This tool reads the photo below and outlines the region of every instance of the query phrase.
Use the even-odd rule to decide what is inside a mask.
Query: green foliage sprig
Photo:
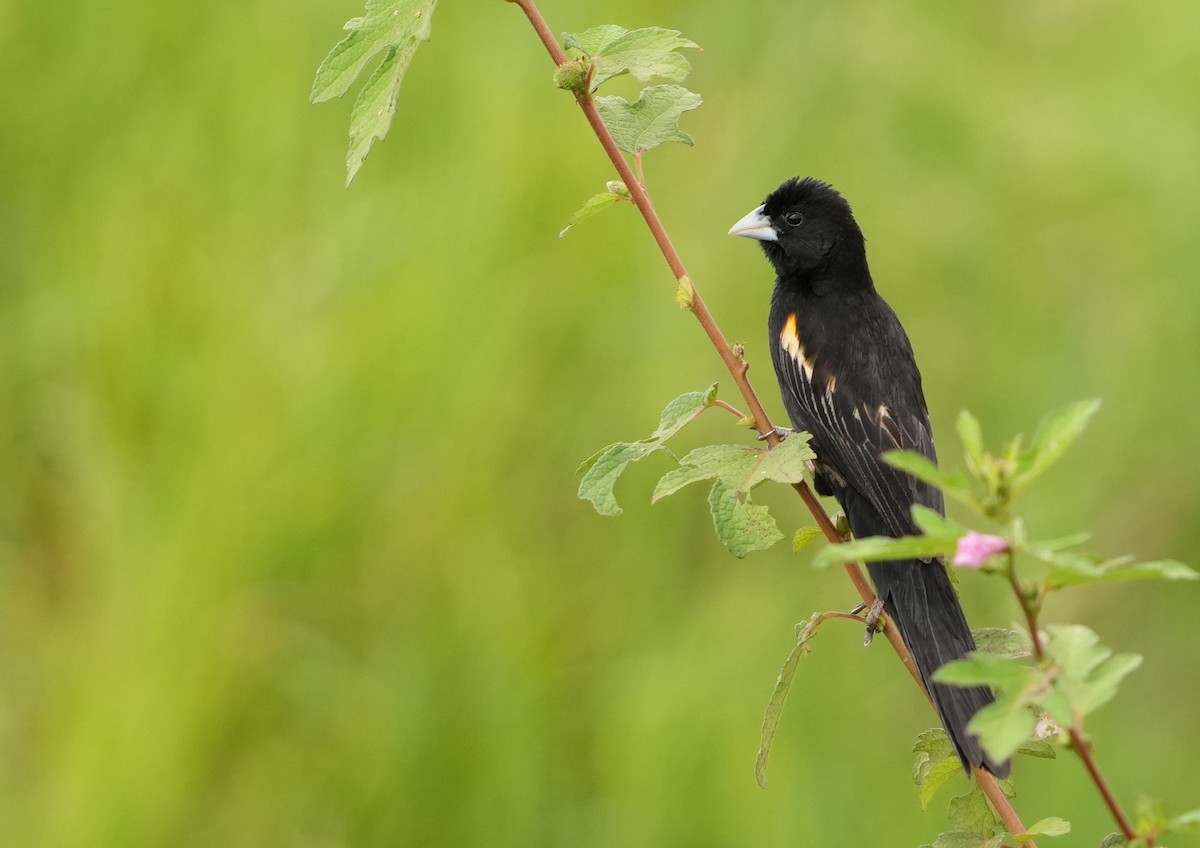
[[[1078,754],[1121,831],[1106,840],[1109,845],[1153,846],[1164,834],[1191,829],[1200,819],[1200,809],[1173,819],[1165,814],[1140,815],[1136,826],[1119,805],[1096,765],[1084,726],[1084,718],[1116,696],[1121,680],[1143,662],[1139,654],[1112,652],[1089,627],[1077,624],[1040,624],[1046,601],[1055,592],[1088,585],[1131,580],[1197,580],[1200,574],[1175,560],[1139,562],[1127,556],[1106,560],[1077,549],[1090,534],[1040,541],[1030,539],[1025,520],[1013,511],[1018,499],[1031,483],[1055,464],[1082,433],[1100,405],[1094,400],[1070,405],[1045,417],[1028,443],[1018,435],[996,454],[986,451],[979,421],[964,411],[956,424],[968,476],[943,472],[918,453],[896,452],[885,457],[892,465],[942,489],[945,494],[995,526],[987,533],[976,532],[916,505],[912,516],[924,535],[899,538],[871,537],[824,549],[814,558],[814,565],[824,566],[850,560],[883,562],[913,556],[942,557],[955,565],[1005,580],[1025,618],[1026,634],[1012,633],[990,645],[981,640],[978,652],[943,666],[933,677],[939,682],[962,686],[989,686],[997,692],[997,699],[979,712],[968,726],[996,761],[1030,751],[1029,745],[1052,738]],[[918,742],[915,773],[924,806],[958,768],[958,758],[949,748],[934,750]],[[998,820],[976,819],[968,828],[951,801],[951,835],[934,845],[984,846],[1006,836]],[[1054,819],[1052,827],[1026,831],[1047,836],[1065,833],[1069,823]],[[1017,564],[1036,564],[1038,577],[1020,577]]]
[[[841,563],[866,605],[875,598],[858,562],[913,557],[952,557],[959,564],[1006,578],[1026,618],[1028,637],[1008,629],[976,632],[980,652],[941,669],[937,679],[957,685],[991,685],[1001,696],[971,724],[992,755],[1054,756],[1050,739],[1068,745],[1081,757],[1120,829],[1101,844],[1150,848],[1165,833],[1200,830],[1200,810],[1173,818],[1156,802],[1139,803],[1136,826],[1127,818],[1098,771],[1082,727],[1083,718],[1115,695],[1119,681],[1141,662],[1135,655],[1111,653],[1091,630],[1079,625],[1039,626],[1039,616],[1048,594],[1073,586],[1130,579],[1195,579],[1196,573],[1176,561],[1136,563],[1127,558],[1105,561],[1075,550],[1087,537],[1032,542],[1011,507],[1024,490],[1060,457],[1095,412],[1095,402],[1071,406],[1048,418],[1026,447],[1018,438],[997,455],[986,453],[978,421],[964,413],[957,426],[971,478],[943,472],[917,454],[891,454],[890,461],[904,471],[936,485],[984,519],[1001,525],[996,534],[981,534],[919,507],[913,513],[921,535],[900,539],[863,539],[844,544],[846,533],[828,517],[802,475],[812,453],[803,433],[782,442],[749,382],[743,352],[727,343],[655,212],[643,176],[643,154],[665,142],[694,143],[678,123],[684,113],[701,106],[701,97],[679,85],[691,70],[683,51],[698,46],[676,31],[652,27],[630,31],[609,24],[556,40],[533,0],[508,0],[521,8],[556,65],[554,84],[571,92],[619,176],[572,214],[560,237],[582,220],[626,201],[639,210],[674,277],[676,302],[696,318],[727,368],[749,411],[744,414],[716,396],[716,388],[685,394],[668,405],[651,437],[609,446],[582,464],[580,494],[604,514],[619,515],[613,486],[629,463],[667,449],[664,443],[706,410],[720,405],[757,430],[768,446],[714,445],[690,451],[656,485],[653,501],[695,482],[712,481],[708,501],[718,538],[737,556],[767,547],[783,538],[773,518],[750,498],[751,490],[764,481],[788,482],[798,492],[818,526],[796,532],[792,545],[797,552],[822,535],[832,544],[814,558],[817,566]],[[346,185],[354,179],[375,140],[384,140],[391,125],[401,84],[419,44],[428,40],[436,0],[367,0],[365,14],[346,23],[347,34],[320,64],[310,97],[315,104],[344,94],[373,60],[378,60],[352,107]],[[950,827],[931,848],[971,848],[1015,843],[1034,847],[1033,837],[1066,834],[1070,823],[1050,817],[1025,828],[1010,803],[1012,785],[976,768],[974,788],[950,801]],[[818,626],[833,617],[864,621],[854,613],[824,612],[801,625],[765,715],[756,774],[764,785],[767,758],[787,693]],[[934,729],[918,739],[913,775],[924,807],[958,770],[958,763],[944,731]],[[648,84],[635,99],[595,96],[600,85],[624,73]],[[885,627],[884,634],[920,687],[921,681],[897,627]],[[1017,557],[1042,563],[1046,573],[1037,581],[1018,579]]]

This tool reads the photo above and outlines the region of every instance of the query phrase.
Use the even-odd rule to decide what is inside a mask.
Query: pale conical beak
[[[747,237],[765,241],[778,241],[778,236],[770,219],[763,212],[764,206],[760,205],[740,220],[729,230],[729,234]]]

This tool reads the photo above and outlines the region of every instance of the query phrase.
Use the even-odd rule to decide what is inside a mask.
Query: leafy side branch
[[[1135,827],[1101,776],[1082,726],[1084,717],[1116,695],[1118,682],[1140,664],[1140,656],[1113,653],[1085,626],[1039,624],[1042,611],[1052,592],[1093,583],[1140,579],[1195,580],[1197,573],[1175,561],[1137,563],[1128,557],[1104,561],[1076,550],[1087,536],[1032,542],[1012,507],[1022,492],[1060,457],[1083,430],[1098,404],[1089,400],[1050,415],[1027,444],[1018,437],[997,455],[985,451],[979,422],[964,412],[957,427],[969,476],[944,472],[919,454],[894,453],[886,458],[899,469],[938,487],[999,530],[981,534],[925,508],[913,507],[920,536],[845,540],[804,479],[806,463],[814,458],[806,433],[780,440],[748,379],[743,351],[727,343],[653,207],[643,175],[643,154],[661,144],[694,142],[678,125],[683,114],[701,106],[701,97],[681,86],[691,69],[684,52],[698,46],[675,31],[652,27],[630,31],[610,24],[556,39],[532,0],[508,0],[521,8],[556,65],[555,84],[571,92],[618,175],[571,216],[560,236],[582,221],[610,207],[630,202],[639,210],[676,282],[676,302],[694,315],[727,368],[749,412],[744,414],[716,395],[717,385],[678,397],[664,408],[657,429],[647,438],[610,445],[582,464],[579,494],[603,514],[620,514],[613,487],[628,464],[667,449],[665,442],[708,409],[721,407],[760,433],[767,446],[710,445],[687,452],[654,488],[653,502],[700,481],[709,485],[708,505],[718,537],[736,557],[768,547],[784,537],[765,507],[752,503],[751,490],[768,481],[787,483],[797,491],[818,526],[797,532],[793,544],[797,551],[821,535],[830,543],[814,557],[814,566],[841,564],[867,606],[875,596],[858,562],[905,559],[952,560],[956,565],[1003,577],[1014,593],[1026,621],[1028,638],[1009,630],[977,631],[978,652],[940,668],[934,679],[950,685],[990,686],[999,692],[996,702],[978,712],[970,726],[997,762],[1017,754],[1053,758],[1055,749],[1045,739],[1055,738],[1078,754],[1120,831],[1105,838],[1104,847],[1151,848],[1165,833],[1200,830],[1200,810],[1173,818],[1156,802],[1140,804]],[[394,116],[400,85],[418,46],[428,39],[436,0],[367,0],[364,15],[347,22],[345,35],[320,65],[310,98],[316,103],[342,95],[375,63],[352,108],[346,184],[354,178],[375,140],[384,140]],[[1035,848],[1033,838],[1068,833],[1070,824],[1052,816],[1025,828],[1011,805],[1012,785],[976,768],[974,789],[949,801],[950,829],[929,848],[993,848],[1014,843]],[[798,629],[796,645],[783,668],[764,721],[756,776],[765,785],[766,758],[790,684],[819,624],[836,617],[863,621],[853,613],[819,612]],[[914,774],[923,808],[959,771],[958,760],[944,731],[937,729],[918,738]],[[646,84],[636,100],[596,95],[601,84],[626,73]],[[925,687],[897,627],[882,630],[923,692]],[[1039,562],[1047,573],[1038,580],[1020,580],[1016,571],[1019,556]]]
[[[748,367],[740,353],[733,350],[721,332],[668,236],[642,183],[633,172],[598,111],[591,95],[590,73],[583,73],[582,84],[571,87],[577,102],[642,216],[683,293],[676,296],[693,313],[726,366],[748,407],[757,429],[772,448],[781,441],[746,376]],[[1005,795],[990,773],[977,769],[974,773],[980,787],[1010,833],[1025,833],[1026,829]],[[532,0],[508,0],[520,6],[557,66],[561,68],[569,61]],[[844,540],[805,481],[797,480],[793,485],[828,541],[836,545]],[[923,692],[924,686],[908,648],[895,627],[886,627],[883,633]],[[844,569],[866,605],[874,603],[874,592],[857,563],[847,562]],[[1025,844],[1035,847],[1031,839]]]

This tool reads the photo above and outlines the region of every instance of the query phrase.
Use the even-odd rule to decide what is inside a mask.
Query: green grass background
[[[16,3],[0,9],[0,633],[0,844],[19,846],[648,846],[918,845],[942,830],[944,803],[923,814],[909,779],[910,743],[933,718],[885,645],[863,650],[858,630],[830,624],[797,677],[764,793],[752,776],[760,716],[798,620],[854,600],[841,574],[812,571],[784,545],[738,562],[715,542],[699,487],[651,507],[647,495],[670,460],[651,458],[620,483],[625,516],[604,520],[575,497],[575,464],[603,444],[648,433],[667,399],[727,377],[693,321],[673,304],[673,282],[631,209],[615,209],[556,239],[571,210],[613,175],[569,97],[551,87],[551,64],[515,6],[445,0],[407,78],[390,139],[376,147],[352,191],[342,190],[348,100],[313,108],[306,101],[313,72],[356,2]],[[1033,533],[1046,537],[1095,527],[1097,552],[1200,561],[1197,370],[1200,359],[1200,15],[1193,0],[999,3],[545,1],[556,32],[610,22],[675,27],[702,44],[689,85],[707,101],[682,121],[698,143],[653,152],[647,179],[674,240],[727,335],[746,343],[752,376],[778,416],[763,332],[771,274],[756,248],[724,232],[786,176],[811,173],[848,195],[867,234],[875,279],[912,334],[946,465],[959,465],[951,423],[961,407],[978,412],[993,445],[1071,399],[1103,397],[1097,423],[1025,503]],[[1147,655],[1119,698],[1092,719],[1100,761],[1120,797],[1161,796],[1178,812],[1198,806],[1196,586],[1137,584],[1056,597],[1046,618],[1091,624],[1111,646]],[[1026,822],[1061,814],[1077,828],[1055,844],[1092,846],[1112,828],[1076,761],[1021,763],[1016,804]],[[1016,612],[999,584],[968,575],[963,587],[976,624],[1005,624]],[[785,491],[764,494],[787,532],[805,523],[799,503]],[[745,437],[714,417],[683,437],[681,446]]]

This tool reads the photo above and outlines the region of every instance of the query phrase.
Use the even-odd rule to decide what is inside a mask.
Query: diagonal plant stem
[[[1078,719],[1075,726],[1068,729],[1071,746],[1079,756],[1115,822],[1126,839],[1132,841],[1136,836],[1135,831],[1108,784],[1100,772],[1091,751],[1091,746],[1080,728]],[[1042,664],[1045,660],[1044,648],[1041,643],[1038,619],[1041,604],[1021,584],[1016,572],[1014,552],[1010,550],[1007,555],[1007,577],[1025,617],[1035,659]]]
[[[573,93],[590,126],[628,190],[678,284],[688,286],[690,293],[690,309],[729,371],[745,402],[759,432],[771,447],[781,442],[746,374],[749,366],[740,353],[730,346],[691,280],[658,215],[648,194],[617,146],[597,110],[590,93],[590,87],[586,85]],[[1025,832],[1026,828],[991,774],[978,768],[972,768],[978,784],[1010,832],[1016,834]],[[506,0],[520,6],[556,65],[560,67],[569,61],[533,0]],[[835,545],[844,541],[807,482],[801,481],[793,486],[826,538]],[[888,626],[882,631],[928,700],[928,694],[911,654],[895,626]],[[874,592],[858,563],[847,563],[845,571],[864,603],[870,606],[876,598]],[[1022,843],[1027,848],[1037,848],[1032,839]]]

